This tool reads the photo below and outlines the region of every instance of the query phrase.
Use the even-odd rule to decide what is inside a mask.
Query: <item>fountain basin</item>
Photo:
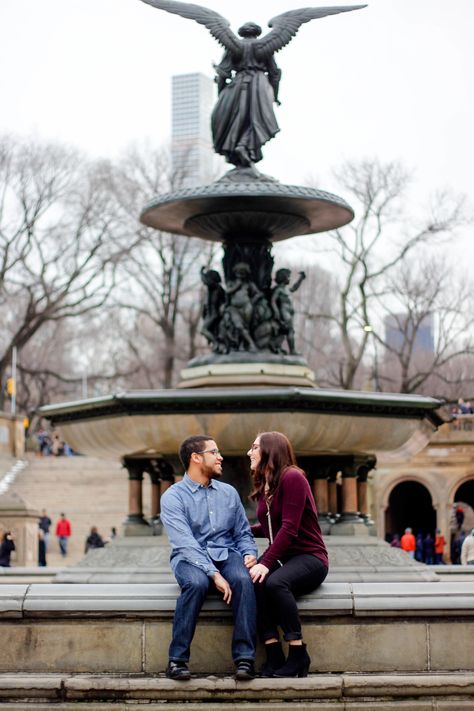
[[[223,178],[211,184],[183,189],[158,196],[146,206],[140,217],[141,222],[150,227],[176,234],[200,237],[206,240],[222,241],[228,239],[247,242],[249,238],[276,241],[299,235],[313,234],[341,227],[351,221],[354,215],[352,208],[341,198],[333,194],[315,188],[282,184],[268,176],[261,175],[256,177],[243,168],[228,172]]]
[[[300,387],[214,387],[212,388],[129,391],[104,397],[41,407],[40,414],[61,428],[64,437],[76,451],[93,456],[111,458],[176,455],[181,441],[192,434],[207,433],[214,437],[224,455],[241,457],[258,431],[279,430],[287,434],[299,456],[332,453],[342,454],[413,455],[425,446],[434,430],[444,421],[439,411],[441,402],[432,398],[410,395],[328,390]]]

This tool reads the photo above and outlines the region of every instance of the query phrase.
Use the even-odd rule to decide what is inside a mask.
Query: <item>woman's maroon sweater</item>
[[[290,557],[301,554],[310,554],[320,559],[328,567],[328,556],[319,524],[315,502],[308,481],[299,469],[291,468],[284,472],[277,490],[270,504],[270,512],[274,542],[266,550],[259,561],[270,569],[276,566],[278,560],[283,561]],[[257,509],[257,516],[259,523],[252,526],[252,531],[255,537],[265,537],[270,540],[266,501],[263,495],[258,498]]]

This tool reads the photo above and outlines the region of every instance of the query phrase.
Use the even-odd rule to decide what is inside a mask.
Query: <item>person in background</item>
[[[451,562],[453,565],[457,565],[461,564],[461,554],[462,546],[466,537],[465,532],[461,530],[460,532],[453,536],[451,543]]]
[[[473,528],[470,535],[466,536],[462,545],[461,552],[461,565],[474,565],[474,528]]]
[[[400,542],[400,538],[398,534],[394,534],[390,543],[391,547],[398,548],[402,547],[401,546]]]
[[[428,532],[425,537],[423,541],[423,548],[424,562],[428,565],[434,565],[434,540],[431,534]]]
[[[258,537],[266,537],[270,544],[257,563],[248,567],[254,584],[257,601],[257,622],[260,638],[264,643],[267,657],[261,675],[268,677],[306,677],[311,661],[302,637],[301,623],[295,598],[313,591],[321,585],[328,573],[328,556],[319,524],[317,511],[311,488],[303,472],[297,465],[292,446],[287,437],[279,432],[266,432],[257,436],[248,453],[253,480],[252,498],[257,501],[257,516],[259,523],[252,527],[252,533]],[[284,638],[288,643],[288,659],[285,658],[279,638],[278,626],[283,630]]]
[[[415,559],[419,562],[423,562],[424,560],[423,545],[423,535],[419,532],[416,537],[415,552]]]
[[[51,451],[51,441],[50,437],[48,433],[45,429],[41,428],[37,433],[37,438],[39,449],[40,456],[48,456]]]
[[[463,508],[461,506],[457,506],[455,512],[455,516],[458,529],[461,530],[464,520],[465,515],[464,512]]]
[[[38,531],[38,567],[47,567],[46,554],[46,549],[45,534],[43,530],[39,526]]]
[[[11,567],[10,557],[11,559],[11,554],[15,549],[15,544],[12,535],[10,531],[6,531],[3,535],[0,545],[0,567]]]
[[[64,456],[64,443],[60,436],[59,432],[54,432],[52,436],[51,448],[51,452],[53,456]]]
[[[52,522],[51,518],[47,514],[46,509],[43,509],[38,523],[39,527],[44,533],[44,540],[45,548],[47,551],[49,538],[49,533]]]
[[[415,555],[416,544],[415,537],[413,534],[412,529],[407,527],[404,534],[401,538],[400,543],[401,548],[409,554],[412,559]]]
[[[443,564],[443,559],[444,549],[446,544],[446,540],[442,534],[440,529],[437,529],[435,539],[435,564]]]
[[[86,540],[85,545],[85,554],[91,549],[103,548],[105,545],[104,541],[98,532],[97,527],[93,526],[90,531],[90,533]]]
[[[67,555],[68,541],[72,533],[70,521],[66,517],[64,513],[60,513],[60,519],[56,525],[55,535],[57,536],[60,550],[62,556],[64,557]]]

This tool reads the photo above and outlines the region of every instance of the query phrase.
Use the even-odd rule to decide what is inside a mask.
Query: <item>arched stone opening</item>
[[[454,498],[454,503],[460,503],[464,504],[468,506],[474,511],[474,477],[466,481],[458,487],[455,493]]]
[[[450,524],[451,532],[450,550],[452,564],[460,564],[460,554],[462,545],[465,535],[469,533],[474,527],[474,476],[460,484],[454,493],[451,520]],[[459,518],[459,512],[461,512],[461,518]]]
[[[429,490],[421,483],[411,480],[406,480],[396,485],[391,491],[385,515],[385,529],[387,541],[391,539],[394,534],[402,535],[406,527],[411,527],[415,534],[420,533],[424,535],[428,533],[434,534],[436,527],[436,513]]]

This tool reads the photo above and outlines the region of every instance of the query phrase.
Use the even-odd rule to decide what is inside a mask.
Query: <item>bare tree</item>
[[[374,337],[383,349],[383,359],[380,365],[379,376],[386,389],[407,393],[427,391],[431,393],[455,396],[450,390],[462,376],[463,388],[474,381],[474,377],[465,371],[465,366],[470,360],[471,372],[474,364],[474,303],[472,282],[459,271],[456,275],[445,256],[427,258],[424,254],[414,253],[411,261],[405,260],[387,276],[384,295],[379,295],[380,314],[384,315],[385,333],[375,328]]]
[[[462,199],[452,197],[446,193],[437,195],[426,213],[419,217],[407,219],[404,198],[410,182],[410,174],[398,163],[383,164],[376,160],[345,163],[335,175],[349,202],[355,204],[356,216],[352,224],[327,234],[333,271],[338,283],[338,303],[320,312],[319,317],[337,328],[344,355],[339,362],[337,376],[332,384],[349,390],[357,386],[357,379],[364,367],[364,360],[376,315],[377,296],[384,288],[384,279],[421,244],[428,246],[438,243],[452,233],[464,220]],[[318,244],[326,238],[318,236]]]
[[[102,309],[95,313],[89,313],[83,316],[46,323],[22,350],[17,372],[17,404],[20,411],[28,413],[31,419],[34,412],[41,404],[62,401],[71,401],[86,397],[102,395],[118,388],[124,388],[129,380],[134,377],[138,369],[137,364],[129,361],[116,323],[110,319],[110,314]]]
[[[119,287],[114,298],[115,307],[129,314],[125,335],[130,349],[143,371],[148,387],[170,387],[175,380],[177,365],[182,364],[197,352],[199,340],[198,326],[202,301],[199,264],[208,265],[214,260],[216,245],[196,239],[174,235],[139,226],[135,230],[143,237],[140,245],[121,266]],[[169,168],[169,161],[166,152],[135,147],[126,154],[119,166],[120,180],[114,185],[119,201],[128,215],[134,219],[155,194],[179,187],[186,177],[182,167],[175,175]]]
[[[292,262],[286,258],[285,265],[291,264],[296,273],[304,267],[306,278],[302,285],[292,296],[295,313],[295,331],[297,335],[297,347],[302,353],[315,373],[318,386],[327,387],[338,382],[338,366],[343,356],[338,330],[333,320],[327,317],[336,315],[338,299],[338,286],[335,277],[326,270],[316,264],[301,260],[297,263],[294,257]]]
[[[109,184],[109,172],[103,164],[89,162],[77,152],[59,145],[20,140],[7,136],[0,139],[0,310],[3,326],[0,338],[0,381],[4,380],[14,347],[21,351],[46,324],[89,314],[104,306],[115,283],[117,264],[140,241],[140,235],[130,233],[117,216],[118,208]],[[0,408],[4,395],[3,391],[0,395]]]

